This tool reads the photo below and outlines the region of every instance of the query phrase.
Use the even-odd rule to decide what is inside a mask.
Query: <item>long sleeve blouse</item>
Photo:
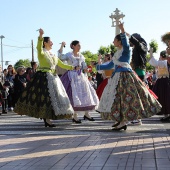
[[[57,65],[62,68],[69,70],[73,70],[74,68],[73,66],[65,64],[57,57],[56,58],[55,54],[52,54],[44,48],[43,47],[43,38],[40,38],[39,36],[37,46],[38,55],[39,65],[39,69],[37,70],[41,70],[43,72],[48,72],[55,73],[55,69],[56,65]]]
[[[121,35],[120,33],[123,48],[120,50],[118,50],[112,58],[112,60],[109,64],[105,65],[104,64],[98,65],[96,67],[97,70],[108,70],[113,68],[114,66],[114,71],[112,75],[112,76],[117,72],[124,72],[129,71],[131,72],[132,70],[130,64],[130,47],[127,41],[126,35],[121,33]]]

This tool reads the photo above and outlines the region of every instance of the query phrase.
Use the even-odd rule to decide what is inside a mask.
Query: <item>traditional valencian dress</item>
[[[97,94],[99,99],[99,101],[101,97],[104,89],[108,82],[108,80],[111,76],[113,72],[114,69],[110,69],[110,70],[99,71],[97,72],[101,73],[104,80],[101,82],[96,91]],[[106,65],[110,63],[110,61],[106,61],[108,62],[103,63],[103,65]]]
[[[43,38],[38,38],[37,50],[38,50],[39,69],[31,80],[27,85],[26,89],[23,92],[16,104],[15,108],[15,112],[21,115],[26,115],[38,118],[54,119],[71,118],[71,117],[74,112],[69,100],[69,99],[60,79],[56,73],[55,74],[55,69],[56,65],[66,69],[72,70],[73,68],[72,66],[64,64],[60,59],[50,52],[45,49],[43,49]]]
[[[170,114],[170,81],[169,76],[168,65],[167,60],[159,60],[159,61],[153,57],[152,57],[149,62],[150,64],[158,69],[157,71],[157,75],[158,79],[157,79],[156,83],[153,88],[153,92],[158,96],[158,100],[162,106],[161,113],[161,114],[166,115]]]
[[[121,34],[121,39],[123,47],[120,51],[119,49],[112,58],[112,62],[107,65],[97,65],[97,70],[106,70],[110,69],[114,67],[115,69],[105,88],[101,97],[98,110],[101,114],[103,119],[111,119],[118,122],[135,120],[143,118],[148,118],[157,113],[161,110],[161,106],[155,98],[148,90],[143,83],[132,70],[130,64],[130,48],[126,38],[125,34]]]
[[[82,71],[87,68],[87,66],[85,62],[85,59],[83,55],[79,53],[79,56],[73,56],[75,55],[71,52],[67,53],[68,54],[63,55],[60,53],[59,52],[59,57],[62,61],[66,60],[68,64],[69,64],[75,67],[75,66],[79,66],[82,68],[81,69],[77,71],[75,70],[71,70],[66,72],[61,78],[62,83],[65,88],[70,100],[71,104],[73,107],[74,111],[88,111],[96,109],[99,103],[98,97],[95,90],[94,89],[90,83],[87,77]]]

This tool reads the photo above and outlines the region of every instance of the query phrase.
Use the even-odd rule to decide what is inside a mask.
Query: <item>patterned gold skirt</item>
[[[44,72],[38,71],[27,85],[27,86],[20,96],[15,106],[14,111],[19,114],[22,115],[26,115],[37,118],[56,119],[70,119],[73,113],[74,112],[67,95],[63,86],[58,76],[55,76],[50,73],[46,73]]]
[[[161,111],[161,106],[159,102],[156,99],[149,91],[147,87],[141,81],[133,72],[123,72],[119,73],[116,73],[110,80],[105,88],[100,101],[99,106],[99,110],[103,119],[110,119],[112,120],[121,122],[122,121],[130,121],[139,119],[143,118],[147,118],[152,116],[156,114]],[[114,85],[115,81],[117,81],[117,83],[115,88],[113,88],[113,83]],[[118,79],[119,80],[116,80],[116,75]],[[110,112],[108,108],[108,106],[110,108]],[[106,112],[105,112],[103,108],[105,108]],[[113,100],[111,99],[114,98]]]

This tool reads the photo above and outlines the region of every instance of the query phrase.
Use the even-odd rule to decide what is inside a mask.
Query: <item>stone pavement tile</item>
[[[125,170],[134,170],[134,167],[132,166],[127,166],[126,165]]]
[[[106,161],[105,166],[111,166],[116,167],[120,164],[118,163],[122,160],[120,158],[116,158],[112,157],[113,158],[110,158]]]
[[[126,170],[126,167],[124,166],[120,167],[118,167],[117,170]]]
[[[50,166],[34,166],[34,165],[30,167],[26,170],[48,170],[52,167]],[[57,169],[56,168],[56,170],[57,170]]]
[[[102,170],[102,167],[98,166],[94,166],[96,167],[88,167],[88,170]]]
[[[0,162],[0,168],[6,165],[8,163],[4,162]]]
[[[170,170],[168,169],[166,168],[168,167],[164,168],[166,167],[162,168],[161,167],[159,168],[158,166],[157,170]]]
[[[156,164],[155,159],[151,159],[150,158],[146,159],[142,159],[142,163],[141,161],[143,169],[145,167],[150,168],[148,167],[153,168],[157,169],[156,168]]]
[[[63,170],[67,167],[65,166],[59,165],[55,165],[51,167],[50,166],[49,170]]]
[[[15,169],[16,166],[6,166],[8,165],[5,166],[0,168],[0,170],[11,170]]]
[[[156,168],[147,167],[142,167],[142,169],[140,170],[159,170],[155,167]],[[135,168],[134,170],[136,170]]]
[[[129,167],[133,166],[135,161],[135,159],[133,158],[129,158],[127,161],[126,166]]]
[[[132,170],[146,170],[141,168],[143,167],[139,166],[132,166],[135,168]]]
[[[116,166],[117,167],[109,166],[104,166],[102,170],[118,170],[118,167]]]
[[[170,160],[166,158],[162,158],[164,159],[156,159],[156,163],[158,168],[170,168]]]
[[[155,154],[157,159],[160,158],[160,159],[163,158],[167,158],[169,156],[166,150],[161,150],[163,149],[159,150],[155,150]]]
[[[81,166],[79,170],[87,170],[88,168],[88,166],[83,166],[82,168]]]

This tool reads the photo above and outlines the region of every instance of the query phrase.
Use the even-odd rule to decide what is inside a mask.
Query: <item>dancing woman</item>
[[[148,118],[157,113],[161,110],[161,106],[157,100],[152,96],[148,90],[142,82],[138,77],[132,70],[130,64],[130,47],[127,41],[126,35],[123,24],[118,25],[122,33],[116,36],[113,43],[118,49],[114,55],[111,62],[107,65],[97,65],[97,70],[106,70],[110,69],[114,67],[115,69],[104,90],[100,100],[98,111],[101,112],[103,119],[111,119],[117,122],[114,126],[113,130],[117,130],[118,131],[124,129],[125,131],[127,127],[126,122],[136,120],[142,118]]]
[[[153,51],[154,50],[150,49],[150,54],[151,60],[150,58],[149,63],[157,69],[157,75],[158,79],[157,79],[156,83],[153,88],[153,92],[158,96],[158,100],[161,104],[162,105],[161,114],[162,114],[165,116],[159,120],[164,121],[162,122],[170,120],[170,97],[169,99],[170,93],[170,78],[169,80],[170,74],[168,70],[168,61],[167,63],[168,56],[165,50],[160,53],[160,57],[158,61],[153,55]]]
[[[51,52],[52,46],[53,44],[50,38],[51,37],[45,37],[43,38],[44,31],[41,29],[39,29],[39,34],[37,47],[39,64],[39,69],[35,74],[34,76],[27,85],[25,89],[22,93],[17,102],[15,108],[15,112],[21,115],[26,115],[31,116],[37,118],[42,118],[44,119],[45,127],[49,126],[50,127],[54,127],[55,125],[51,123],[50,119],[56,119],[71,118],[71,117],[73,113],[74,112],[67,95],[61,81],[57,74],[55,70],[56,65],[69,70],[73,70],[75,68],[72,66],[64,64],[58,57],[57,57]]]
[[[70,49],[71,47],[72,51],[63,55],[62,56],[63,47],[65,46],[65,42],[62,42],[61,47],[59,51],[59,58],[63,61],[67,60],[66,61],[76,69],[77,70],[67,71],[61,78],[61,80],[64,86],[69,97],[69,98],[74,110],[74,115],[73,113],[72,121],[76,123],[81,123],[81,120],[78,119],[77,114],[78,111],[85,111],[84,118],[90,121],[95,121],[93,120],[95,119],[90,116],[89,111],[94,110],[95,110],[98,105],[99,101],[95,90],[90,83],[87,76],[82,72],[87,72],[87,66],[85,62],[85,57],[80,53],[80,49],[81,47],[79,41],[75,40],[70,45]]]
[[[96,91],[97,94],[100,101],[100,99],[104,89],[108,82],[108,80],[111,76],[114,70],[113,67],[112,69],[103,71],[97,71],[102,74],[103,79],[104,79],[98,87]],[[98,64],[104,64],[105,65],[110,63],[111,62],[111,58],[112,58],[111,54],[106,54],[104,58],[104,62],[102,63],[101,62],[101,57],[103,56],[99,55],[98,58]]]

